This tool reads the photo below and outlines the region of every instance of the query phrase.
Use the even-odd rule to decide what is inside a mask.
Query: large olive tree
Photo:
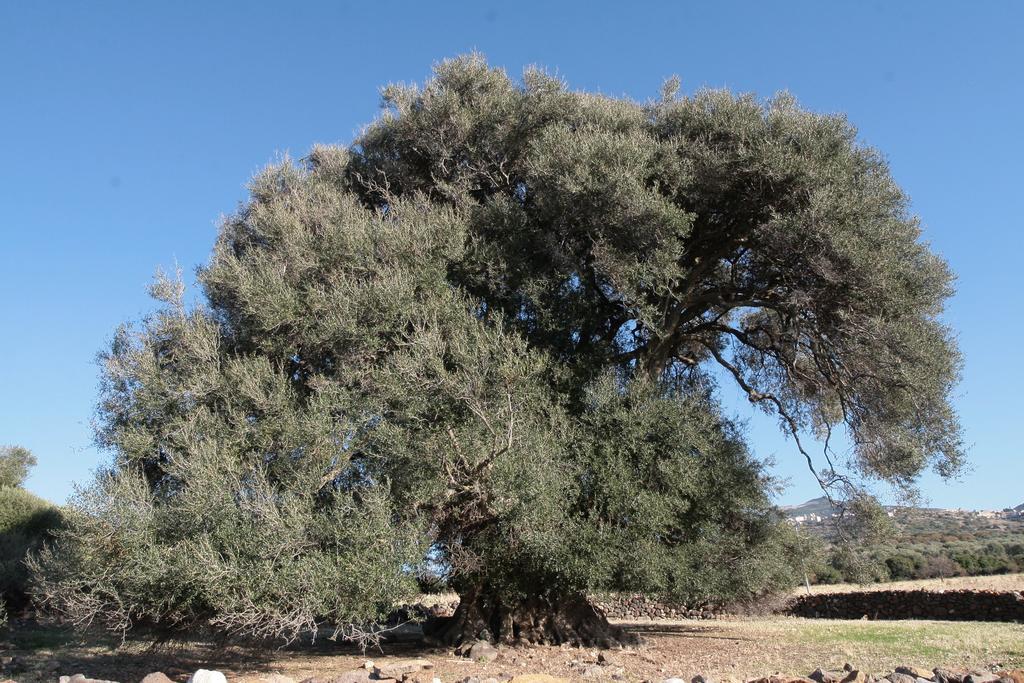
[[[829,495],[858,496],[857,481],[875,477],[906,488],[929,466],[948,477],[962,462],[959,428],[949,400],[959,364],[955,343],[939,317],[952,284],[947,265],[920,241],[920,227],[878,153],[860,144],[845,118],[805,112],[787,95],[766,102],[714,90],[679,98],[674,82],[651,104],[576,92],[535,69],[517,82],[473,56],[442,63],[425,87],[388,87],[384,113],[350,148],[317,147],[303,161],[274,164],[252,182],[250,199],[224,223],[210,263],[198,273],[207,301],[189,310],[175,281],[161,278],[153,289],[166,305],[137,329],[124,328],[106,355],[100,439],[114,454],[113,466],[78,501],[74,524],[41,582],[41,596],[78,619],[213,626],[247,634],[290,637],[329,622],[350,635],[385,615],[423,567],[442,572],[462,598],[456,615],[433,634],[444,643],[485,636],[499,641],[606,643],[625,637],[586,602],[587,592],[612,588],[661,592],[692,601],[743,600],[789,584],[801,548],[768,499],[771,483],[716,403],[716,381],[734,382],[791,435]],[[820,456],[804,445],[809,434],[827,436],[845,430],[853,449],[842,468],[829,448]]]

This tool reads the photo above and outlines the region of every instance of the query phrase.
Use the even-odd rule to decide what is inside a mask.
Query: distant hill
[[[1024,503],[1015,507],[998,510],[975,510],[932,508],[923,508],[904,506],[883,506],[889,515],[899,524],[913,521],[917,525],[930,519],[943,529],[948,528],[951,521],[958,520],[971,526],[999,524],[994,520],[1019,521],[1024,522]],[[780,506],[786,517],[799,526],[813,526],[826,522],[838,512],[825,496],[821,496],[797,505]]]
[[[797,505],[781,506],[781,508],[789,518],[810,514],[831,514],[833,509],[827,498],[822,496]]]

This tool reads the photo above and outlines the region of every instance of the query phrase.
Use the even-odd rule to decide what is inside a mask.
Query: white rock
[[[188,678],[188,683],[227,683],[226,678],[223,673],[213,670],[199,669]]]

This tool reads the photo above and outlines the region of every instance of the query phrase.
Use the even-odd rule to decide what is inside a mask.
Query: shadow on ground
[[[688,624],[681,624],[650,622],[619,622],[618,624],[630,632],[642,636],[677,636],[687,638],[736,641],[741,640],[754,640],[750,638],[738,638],[734,635],[725,635],[723,629],[713,626],[695,626]]]
[[[0,640],[0,651],[15,658],[14,666],[0,673],[0,678],[13,678],[21,683],[52,682],[60,676],[81,673],[94,678],[136,681],[153,672],[160,671],[174,679],[182,680],[199,668],[220,670],[229,675],[236,672],[273,673],[289,662],[322,660],[327,666],[334,657],[337,666],[343,670],[374,656],[436,658],[450,655],[447,650],[438,650],[417,641],[388,642],[365,651],[355,645],[323,639],[294,643],[288,647],[248,642],[217,643],[203,638],[159,638],[153,634],[140,635],[124,640],[102,631],[78,632],[66,628],[33,624],[10,630]]]

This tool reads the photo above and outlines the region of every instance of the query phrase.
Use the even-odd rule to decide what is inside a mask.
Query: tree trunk
[[[541,644],[555,645],[568,644],[578,646],[607,648],[617,646],[638,644],[638,637],[609,622],[604,614],[588,602],[584,595],[536,596],[512,603],[505,602],[482,588],[476,587],[461,594],[459,606],[453,616],[436,620],[425,625],[425,634],[428,641],[444,646],[456,646],[481,640],[510,645]]]

